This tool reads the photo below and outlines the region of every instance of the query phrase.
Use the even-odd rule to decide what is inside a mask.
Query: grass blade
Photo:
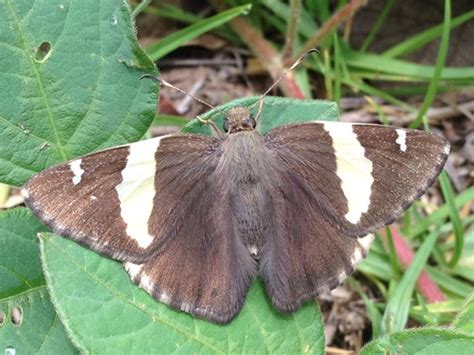
[[[143,12],[155,15],[159,17],[170,19],[183,23],[190,24],[203,20],[203,18],[199,16],[183,10],[178,7],[164,3],[160,3],[159,7],[149,6],[143,10],[145,11]]]
[[[413,36],[406,40],[394,46],[383,53],[383,56],[392,58],[396,57],[400,57],[408,54],[418,49],[431,42],[441,35],[443,28],[443,23],[432,28],[422,32],[417,35]],[[474,10],[471,10],[453,19],[452,19],[450,27],[451,30],[474,18]]]
[[[210,18],[201,21],[174,33],[159,41],[158,43],[149,46],[144,50],[152,60],[155,61],[161,58],[190,40],[223,24],[238,16],[249,12],[251,8],[251,5],[243,5],[220,13]]]
[[[399,59],[387,58],[381,55],[377,54],[348,51],[346,55],[346,63],[351,68],[353,73],[368,76],[370,73],[380,75],[383,80],[388,79],[408,82],[431,81],[436,73],[436,66],[418,64],[404,60]],[[474,67],[463,67],[461,68],[453,67],[443,69],[440,79],[455,82],[466,82],[474,79]],[[358,69],[363,72],[358,73],[355,69]],[[373,79],[377,79],[376,75]]]
[[[455,296],[462,297],[462,298],[467,297],[472,290],[472,287],[468,284],[463,282],[456,278],[446,274],[438,269],[440,268],[426,265],[426,269],[429,275],[433,280],[436,284],[444,290]]]
[[[299,19],[297,26],[297,32],[307,38],[311,37],[317,30],[317,28],[314,21],[309,14],[304,8],[301,8]],[[284,21],[288,21],[288,14],[291,13],[289,5],[281,1],[277,0],[262,0],[261,4],[266,7],[274,13],[280,18],[284,20]]]
[[[427,92],[425,98],[414,122],[410,124],[410,128],[417,128],[425,118],[425,114],[431,105],[436,95],[438,83],[441,77],[447,55],[449,43],[451,16],[451,0],[445,0],[444,19],[440,45],[432,78]],[[425,127],[428,127],[427,122],[424,122]]]
[[[380,29],[383,25],[395,2],[395,0],[389,0],[385,4],[381,14],[378,16],[376,21],[370,32],[360,48],[360,51],[363,52],[367,51],[368,47],[370,46],[377,35]]]
[[[146,7],[150,4],[152,0],[143,0],[136,6],[135,7],[132,12],[132,15],[134,18],[143,11],[144,11]]]
[[[447,175],[444,170],[440,175],[439,180],[441,187],[446,203],[449,208],[449,214],[451,222],[452,222],[455,239],[455,244],[454,253],[451,259],[448,263],[449,267],[454,268],[459,260],[463,248],[464,242],[463,226],[457,209],[455,204],[454,193],[450,182]]]
[[[368,314],[371,321],[372,331],[372,339],[378,339],[381,333],[380,329],[381,326],[382,316],[376,304],[373,300],[369,298],[361,287],[359,283],[351,277],[347,281],[350,287],[354,289],[359,295],[362,299],[365,305]]]
[[[450,210],[450,206],[446,203],[441,207],[427,216],[418,223],[411,228],[409,235],[412,238],[417,236],[426,231],[431,225],[436,224],[444,219],[449,216]],[[454,200],[455,207],[458,208],[471,201],[474,200],[474,186],[462,192],[455,197]]]

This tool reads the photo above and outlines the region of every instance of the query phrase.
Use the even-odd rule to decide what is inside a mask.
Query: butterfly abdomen
[[[269,173],[272,169],[268,159],[268,154],[264,145],[262,136],[254,130],[249,132],[240,132],[229,135],[223,145],[224,149],[220,166],[216,169],[232,179],[223,187],[227,190],[235,233],[239,237],[254,259],[259,259],[265,233],[268,228],[267,224],[269,219],[265,216],[271,211],[270,180]]]

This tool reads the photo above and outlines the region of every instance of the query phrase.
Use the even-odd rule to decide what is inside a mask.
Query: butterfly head
[[[247,108],[243,107],[235,107],[226,112],[226,116],[224,120],[224,124],[223,128],[226,133],[229,134],[245,131],[253,131],[256,126],[256,121]]]

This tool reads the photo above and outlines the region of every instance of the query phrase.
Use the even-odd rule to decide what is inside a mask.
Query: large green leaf
[[[34,173],[56,163],[99,149],[138,140],[142,137],[153,119],[156,105],[156,84],[149,80],[138,80],[144,73],[155,74],[154,66],[138,46],[128,6],[124,0],[77,0],[25,1],[0,0],[0,181],[13,185],[21,185]]]
[[[252,287],[242,311],[233,322],[225,326],[216,325],[204,320],[195,319],[185,313],[175,311],[163,304],[158,303],[140,289],[133,285],[120,263],[101,257],[97,254],[63,238],[47,233],[41,236],[41,252],[45,273],[53,301],[60,316],[74,340],[82,348],[93,353],[150,353],[158,351],[163,354],[174,353],[324,353],[324,337],[321,316],[316,304],[311,301],[294,315],[284,316],[274,312],[258,281]]]
[[[361,355],[386,354],[388,353],[413,354],[471,354],[474,347],[474,292],[467,299],[462,310],[461,310],[452,324],[451,329],[443,328],[431,328],[427,327],[418,329],[401,331],[378,339],[366,345],[361,352]]]
[[[268,96],[264,98],[264,102],[257,126],[257,130],[263,134],[267,133],[270,129],[286,124],[300,122],[315,121],[319,120],[328,121],[337,121],[339,117],[338,109],[335,102],[320,100],[297,100],[289,98]],[[202,119],[212,119],[218,127],[222,129],[225,112],[234,107],[239,106],[248,107],[254,116],[257,116],[259,96],[238,99],[222,105],[202,115]],[[195,119],[184,127],[183,132],[188,133],[193,133],[210,134],[211,130],[208,125],[203,124],[199,120]]]
[[[22,208],[0,212],[0,312],[4,317],[4,324],[0,328],[0,351],[4,352],[7,347],[15,349],[17,353],[22,354],[40,353],[44,354],[61,353],[75,353],[74,349],[70,344],[63,326],[58,317],[50,300],[45,281],[41,269],[38,242],[36,234],[46,230],[33,216],[29,210]],[[12,311],[16,308],[21,309],[23,319],[20,325],[14,325],[11,320]]]
[[[9,71],[0,77],[7,90],[0,91],[7,104],[0,110],[0,179],[8,183],[20,185],[35,172],[55,163],[99,149],[136,140],[143,135],[154,116],[156,88],[154,82],[137,80],[144,73],[154,71],[153,66],[138,48],[133,32],[128,9],[122,1],[48,2],[34,2],[22,3],[0,0],[2,27],[13,30],[1,31],[2,67]],[[273,312],[258,282],[252,289],[243,311],[230,326],[220,327],[172,310],[154,300],[134,285],[118,263],[101,257],[66,240],[47,236],[43,243],[43,266],[55,305],[74,343],[83,351],[110,352],[114,351],[147,352],[151,349],[214,352],[237,351],[323,352],[324,340],[321,316],[315,304],[308,304],[297,314],[285,317]],[[262,132],[282,123],[320,119],[337,119],[335,104],[266,98],[261,123]],[[49,312],[53,311],[43,284],[41,298]],[[59,323],[56,317],[50,329],[60,343],[61,339],[56,330]],[[242,104],[245,100],[219,108],[219,113],[233,105]],[[209,128],[196,125],[198,130]],[[24,308],[25,315],[31,313]]]
[[[405,330],[391,334],[375,340],[366,345],[361,351],[361,355],[390,354],[467,354],[471,354],[474,347],[474,292],[466,300],[463,307],[453,322],[451,328],[432,328],[428,327],[410,330]]]
[[[374,341],[365,346],[360,353],[361,355],[396,354],[418,355],[425,354],[453,354],[460,355],[467,354],[472,354],[472,349],[474,349],[474,335],[449,330],[433,328],[423,328],[421,329],[401,331],[381,338]]]
[[[204,320],[197,320],[186,314],[175,311],[157,302],[133,284],[119,263],[106,259],[67,240],[45,234],[42,241],[43,267],[54,303],[74,342],[82,349],[99,353],[106,351],[145,352],[151,349],[159,349],[165,353],[173,351],[213,353],[235,351],[248,353],[261,352],[303,352],[322,353],[324,349],[323,327],[320,313],[314,303],[309,303],[293,316],[282,316],[273,310],[258,281],[253,285],[242,312],[229,326],[218,326]],[[268,97],[264,103],[258,129],[264,133],[271,128],[286,123],[323,119],[337,121],[338,113],[334,103],[321,101],[305,101]],[[233,101],[207,113],[203,118],[213,117],[218,125],[222,125],[223,114],[227,110],[238,105],[251,106],[258,99],[254,97]],[[196,133],[209,133],[209,127],[196,120],[187,125],[186,130]]]

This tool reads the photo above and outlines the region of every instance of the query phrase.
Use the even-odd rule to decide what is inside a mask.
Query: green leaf
[[[48,285],[57,310],[74,341],[81,345],[84,350],[94,353],[147,353],[159,351],[163,353],[300,353],[324,353],[324,338],[322,320],[316,304],[311,301],[293,315],[283,316],[273,310],[259,282],[253,285],[242,310],[236,319],[226,326],[215,325],[207,321],[195,319],[188,314],[175,311],[163,304],[158,303],[143,291],[131,283],[129,278],[120,263],[101,257],[97,254],[61,237],[46,233],[41,235],[41,254]]]
[[[128,6],[125,1],[120,0],[48,1],[22,1],[0,0],[0,96],[2,104],[0,108],[0,181],[16,186],[21,185],[33,174],[42,170],[46,167],[92,151],[137,140],[142,137],[153,120],[156,106],[156,84],[149,80],[139,80],[144,73],[155,74],[155,67],[138,46]]]
[[[266,96],[264,102],[261,114],[257,126],[257,130],[263,134],[267,133],[270,129],[286,124],[292,123],[322,120],[327,121],[337,121],[339,117],[338,109],[334,102],[318,100],[298,100],[289,98]],[[259,96],[238,99],[217,107],[200,117],[205,120],[210,119],[214,121],[219,128],[223,128],[223,123],[225,112],[234,107],[239,106],[249,107],[255,118],[257,114]],[[208,125],[202,123],[198,120],[194,119],[183,128],[183,132],[188,133],[194,133],[211,135],[211,131]]]
[[[168,126],[166,125],[175,126],[183,126],[189,123],[189,119],[185,117],[173,115],[157,114],[159,115],[156,115],[154,120],[152,124],[152,126]]]
[[[0,213],[0,274],[0,312],[4,317],[4,324],[0,326],[0,351],[3,352],[8,347],[15,349],[18,354],[32,354],[75,353],[74,349],[67,338],[65,330],[56,313],[50,300],[45,281],[41,271],[38,241],[35,234],[46,230],[28,209],[22,208],[17,208]],[[11,316],[13,308],[19,308],[22,312],[22,321],[20,325],[14,325],[11,320]]]
[[[413,355],[428,354],[471,354],[474,347],[474,336],[459,332],[448,330],[433,328],[421,328],[423,329],[410,330],[398,332],[378,339],[366,345],[359,354],[363,355],[407,354]]]
[[[405,330],[388,335],[371,342],[364,347],[360,353],[361,355],[388,354],[471,354],[474,347],[474,293],[472,293],[465,302],[463,307],[452,324],[451,329],[426,327],[413,330]],[[437,304],[426,305],[430,308],[438,308]]]
[[[456,317],[452,324],[456,329],[465,331],[471,333],[469,334],[474,334],[474,291],[466,300],[461,310]]]
[[[146,52],[154,62],[192,39],[197,37],[229,21],[235,17],[249,12],[251,8],[251,5],[247,5],[240,6],[220,13],[210,18],[198,22],[172,34],[161,40],[157,43],[149,46],[146,48]]]

